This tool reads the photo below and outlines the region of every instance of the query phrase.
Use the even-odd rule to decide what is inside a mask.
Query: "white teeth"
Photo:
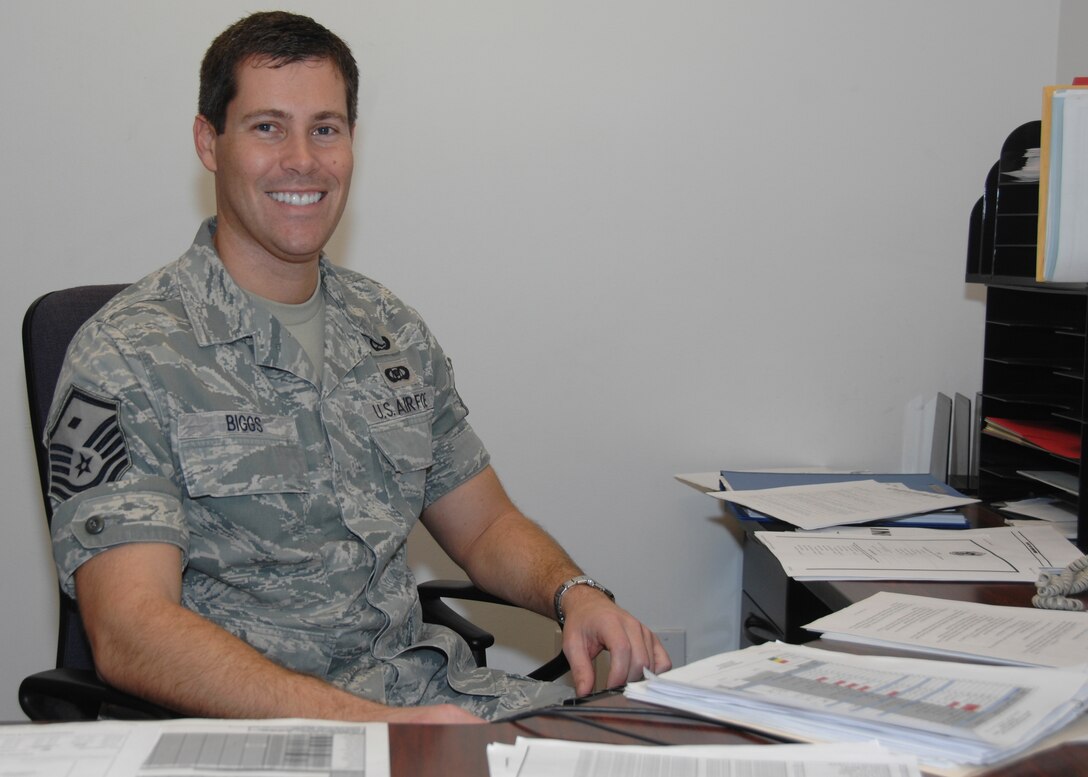
[[[321,200],[323,196],[321,192],[304,194],[295,192],[270,192],[269,196],[278,202],[293,205],[311,205]]]

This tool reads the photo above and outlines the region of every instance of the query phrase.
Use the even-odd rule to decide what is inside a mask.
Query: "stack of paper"
[[[807,629],[822,633],[822,639],[840,640],[891,648],[903,648],[941,655],[984,660],[1013,665],[1088,668],[1088,656],[1084,648],[1088,641],[1088,616],[1078,611],[1036,609],[1025,607],[1000,606],[886,592],[879,593],[806,625]]]
[[[950,531],[917,528],[848,527],[812,532],[756,532],[754,536],[772,552],[788,576],[798,580],[895,580],[1035,582],[1043,570],[1065,567],[1082,555],[1078,548],[1048,523],[1035,522],[1039,525]]]
[[[989,765],[1007,759],[1075,720],[1088,702],[1088,676],[1062,669],[988,666],[933,660],[851,655],[780,643],[770,643],[705,659],[627,687],[626,696],[642,701],[681,709],[718,720],[800,740],[823,742],[876,740],[894,752],[915,754],[925,766]]]
[[[801,470],[721,470],[718,489],[711,491],[711,495],[729,502],[732,509],[740,518],[760,522],[782,520],[806,528],[854,522],[843,509],[843,500],[849,500],[846,506],[851,513],[858,509],[857,494],[870,494],[871,483],[861,483],[858,490],[851,484],[865,481],[902,486],[928,494],[942,494],[962,500],[945,505],[951,508],[973,500],[927,473],[899,473],[889,474],[812,470]],[[874,514],[872,498],[868,495],[864,518],[876,514],[873,522],[881,525],[943,527],[963,528],[969,523],[961,513],[931,511],[944,508],[925,498],[905,506],[910,513],[903,515],[904,505],[898,501],[881,505]],[[792,494],[788,491],[772,491],[775,498],[773,516],[747,507],[754,492],[763,492],[775,489],[825,485],[819,496],[826,498],[830,490],[835,494],[836,503],[821,515],[814,516],[809,498],[818,492],[811,490],[791,493],[802,500],[802,516],[800,521],[790,520],[795,511],[782,511],[781,497]],[[890,493],[897,501],[901,492],[892,489]],[[748,492],[728,496],[721,492]],[[840,484],[841,488],[833,488],[833,484]]]
[[[660,747],[610,745],[581,742],[519,738],[514,745],[492,743],[487,749],[490,777],[578,777],[582,775],[596,775],[602,777],[659,777],[663,775],[745,775],[749,774],[802,775],[812,777],[921,777],[916,758],[891,753],[873,742],[850,745],[705,745]]]
[[[1088,129],[1088,94],[1083,86],[1046,86],[1044,90],[1041,136],[1039,218],[1036,279],[1040,281],[1081,282],[1088,280],[1088,234],[1085,230],[1083,215],[1088,204]]]
[[[1068,539],[1076,540],[1078,533],[1078,514],[1075,506],[1061,499],[1053,497],[1034,497],[993,505],[1006,513],[1011,513],[1024,518],[1014,517],[1006,517],[1006,523],[1011,526],[1023,526],[1038,525],[1039,521],[1046,522]],[[1065,474],[1063,473],[1033,473],[1026,471],[1020,473],[1030,476],[1034,474]]]
[[[1040,178],[1040,147],[1034,147],[1025,149],[1024,158],[1021,168],[1014,170],[1005,170],[1003,174],[1020,181],[1027,182],[1037,182]]]
[[[715,498],[740,505],[804,529],[815,529],[911,515],[930,513],[977,502],[974,498],[913,489],[900,482],[882,482],[875,480],[852,480],[844,482],[823,482],[800,485],[740,491],[730,490],[711,493]]]

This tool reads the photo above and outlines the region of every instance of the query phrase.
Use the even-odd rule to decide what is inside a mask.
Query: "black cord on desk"
[[[715,726],[735,725],[725,723],[693,713],[673,708],[602,706],[562,708],[562,714],[575,716],[582,715],[603,714],[638,717],[656,717],[669,718],[711,724]]]
[[[546,714],[551,717],[571,716],[576,718],[580,716],[602,714],[637,717],[661,717],[700,722],[723,727],[732,725],[688,711],[667,707],[639,707],[595,705],[591,706],[582,706],[585,701],[623,693],[621,688],[568,700],[559,705],[528,709],[511,715],[493,720],[494,723],[516,722],[529,718]]]
[[[674,744],[635,733],[591,719],[597,715],[666,718],[708,724],[722,728],[735,728],[749,731],[773,741],[792,742],[796,740],[772,736],[765,732],[749,728],[737,723],[728,723],[683,710],[665,707],[582,706],[583,701],[621,693],[623,689],[612,689],[589,696],[569,700],[563,704],[528,710],[493,722],[511,722],[534,735],[540,736],[523,723],[527,719],[536,717],[567,718],[582,724],[653,745],[665,746]]]

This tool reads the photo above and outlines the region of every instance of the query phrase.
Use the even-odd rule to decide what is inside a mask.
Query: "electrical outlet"
[[[686,663],[686,632],[681,629],[663,629],[655,633],[669,655],[671,661],[674,668],[682,666]]]

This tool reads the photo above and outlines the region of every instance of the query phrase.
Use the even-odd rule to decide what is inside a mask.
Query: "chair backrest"
[[[31,427],[47,522],[51,523],[52,512],[48,494],[49,461],[47,451],[41,440],[59,375],[68,346],[79,327],[128,284],[81,286],[47,293],[33,302],[24,316],[22,331],[24,361]],[[93,670],[93,660],[75,602],[61,593],[58,637],[57,666]]]

